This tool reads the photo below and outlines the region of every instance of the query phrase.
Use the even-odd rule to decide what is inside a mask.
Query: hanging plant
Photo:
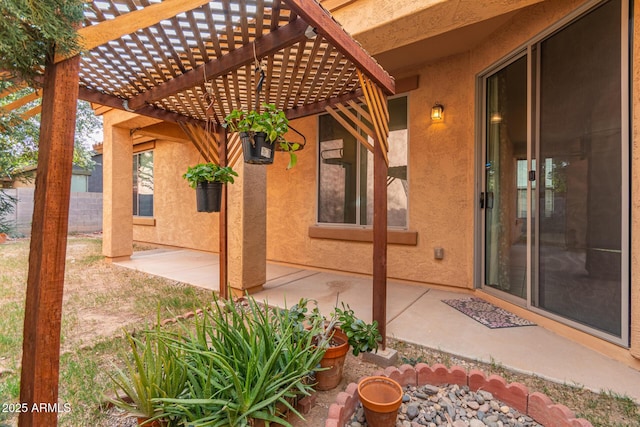
[[[240,133],[243,140],[243,150],[246,163],[267,164],[273,163],[273,156],[276,146],[289,154],[290,160],[287,169],[294,167],[297,162],[297,156],[295,152],[301,148],[300,144],[286,141],[284,136],[289,130],[288,120],[282,110],[277,109],[275,105],[263,103],[264,112],[254,111],[234,110],[224,119],[229,130]]]
[[[191,187],[196,189],[197,212],[220,212],[222,189],[223,184],[229,183],[234,184],[234,178],[239,175],[230,167],[222,167],[213,163],[202,163],[188,168],[187,171],[183,176],[188,182]]]

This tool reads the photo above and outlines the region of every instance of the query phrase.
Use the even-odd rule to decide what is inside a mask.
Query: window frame
[[[151,193],[152,199],[151,215],[140,215],[140,203],[139,199],[140,193],[138,192],[134,192],[133,183],[133,179],[139,180],[137,175],[132,177],[132,206],[133,215],[134,219],[153,219],[155,216],[155,191]],[[133,173],[133,163],[135,159],[142,155],[146,153],[152,153],[154,163],[155,161],[155,144],[150,148],[144,147],[139,150],[134,150],[132,157],[132,175]],[[133,207],[134,206],[133,202],[136,195],[138,198],[137,202],[135,205],[137,208],[137,212]],[[155,181],[154,167],[152,167],[152,180]],[[139,162],[135,164],[139,165]]]
[[[316,231],[323,228],[342,229],[353,229],[372,230],[373,224],[360,224],[363,206],[361,192],[361,165],[363,153],[370,152],[356,140],[358,151],[356,162],[358,166],[358,170],[356,174],[356,188],[358,193],[356,201],[356,223],[347,223],[343,222],[339,223],[323,222],[320,221],[320,162],[321,152],[320,117],[328,114],[319,114],[316,119],[317,129],[317,133],[316,138],[317,142],[316,175],[316,193],[315,226],[309,228],[315,232],[310,232],[310,237],[320,237],[321,232]],[[388,97],[387,101],[400,98],[405,98],[407,111],[406,126],[407,138],[406,142],[407,150],[407,182],[409,182],[410,172],[409,164],[410,154],[410,92],[405,92]],[[408,185],[407,192],[406,214],[405,225],[387,226],[388,231],[408,231],[410,222],[410,189]],[[346,240],[359,240],[358,238],[354,239],[346,238]],[[366,136],[366,134],[359,127],[358,129]],[[417,233],[410,232],[412,235]],[[366,211],[366,204],[364,208]]]

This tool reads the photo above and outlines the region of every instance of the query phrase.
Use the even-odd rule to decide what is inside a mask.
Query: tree
[[[83,0],[1,0],[0,5],[0,92],[13,85],[25,83],[35,89],[40,86],[45,63],[56,52],[62,54],[79,51],[80,46],[75,28],[82,22],[85,4]],[[0,111],[0,177],[9,176],[20,168],[36,164],[38,151],[39,123],[37,119],[22,120],[18,111]],[[83,167],[91,166],[89,151],[81,141],[99,125],[88,104],[79,104],[74,157],[74,163]],[[4,192],[0,192],[0,217],[14,208],[14,202]],[[34,89],[24,88],[0,101],[0,107],[14,99]]]
[[[19,79],[34,87],[38,87],[38,78],[42,72],[46,59],[54,54],[54,46],[57,53],[64,54],[79,50],[79,43],[75,27],[83,20],[84,0],[1,0],[0,5],[0,71],[4,72],[1,80],[8,80]]]

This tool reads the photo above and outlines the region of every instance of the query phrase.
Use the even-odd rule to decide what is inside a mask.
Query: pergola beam
[[[173,123],[188,122],[197,125],[201,127],[205,127],[206,123],[203,121],[195,119],[191,117],[161,109],[150,105],[148,105],[134,112],[137,114],[154,118]],[[121,110],[128,111],[124,106],[123,100],[117,97],[88,89],[84,87],[80,87],[79,92],[79,99],[86,101]]]
[[[300,18],[264,36],[257,39],[251,44],[246,44],[222,57],[199,66],[150,90],[131,98],[128,102],[129,108],[136,110],[151,102],[168,97],[185,90],[190,89],[205,82],[205,75],[207,80],[221,76],[254,62],[256,57],[259,58],[270,55],[302,40],[306,37],[304,33],[309,25]]]
[[[40,98],[39,92],[33,92],[14,101],[0,108],[1,109],[7,111],[11,111],[20,108],[28,103]]]
[[[363,92],[360,88],[356,90],[345,94],[302,106],[293,108],[284,111],[288,119],[292,120],[318,114],[325,113],[326,107],[333,107],[339,104],[344,104],[357,99],[363,96]]]
[[[81,44],[81,50],[89,50],[120,38],[123,36],[156,24],[163,20],[169,19],[179,14],[199,7],[210,2],[210,0],[163,0],[165,1],[151,5],[139,10],[129,12],[113,19],[79,29],[78,33]],[[73,52],[66,55],[55,55],[55,63],[59,63],[65,59],[78,54],[78,52]]]
[[[343,29],[323,8],[319,7],[315,0],[283,0],[291,9],[295,13],[301,17],[319,33],[342,52],[358,69],[366,74],[380,87],[389,95],[395,94],[395,83],[393,78],[383,70],[381,66],[352,38]]]

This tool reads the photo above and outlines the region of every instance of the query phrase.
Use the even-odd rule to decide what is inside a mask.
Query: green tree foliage
[[[39,78],[47,61],[56,52],[62,54],[79,51],[78,37],[75,28],[83,20],[84,0],[0,0],[0,92],[16,82],[24,82],[33,87],[38,87],[40,83]],[[22,120],[19,111],[4,111],[0,110],[0,177],[9,176],[20,168],[36,164],[39,132],[39,119]],[[79,105],[74,156],[74,163],[86,167],[91,166],[89,151],[81,144],[82,138],[99,125],[99,119],[95,118],[88,104]],[[0,215],[11,212],[15,201],[7,197],[5,193],[0,192]],[[24,95],[23,89],[0,101],[0,107],[14,99]]]
[[[84,0],[1,0],[0,5],[0,70],[5,71],[11,74],[10,78],[18,78],[32,85],[36,82],[36,77],[42,70],[47,58],[55,52],[63,54],[78,50],[79,46],[77,34],[74,27],[83,20]]]
[[[40,127],[39,115],[25,120],[20,117],[21,113],[37,105],[39,101],[34,101],[14,111],[2,111],[2,106],[31,93],[32,89],[24,88],[0,100],[0,178],[5,177],[11,178],[14,174],[28,167],[37,165],[39,133]],[[101,118],[96,117],[89,103],[79,100],[76,120],[76,125],[73,162],[77,166],[87,169],[93,168],[90,147],[92,142],[91,137],[102,128]]]

